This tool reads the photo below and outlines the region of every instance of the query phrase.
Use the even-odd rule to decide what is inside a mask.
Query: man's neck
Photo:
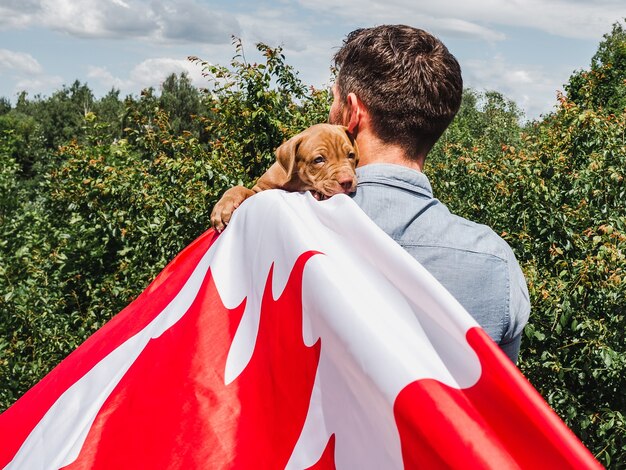
[[[421,172],[423,167],[424,158],[412,159],[408,158],[403,150],[397,145],[383,143],[379,140],[374,138],[360,139],[357,135],[357,143],[360,157],[358,166],[361,167],[369,164],[380,163],[394,164],[408,167]]]

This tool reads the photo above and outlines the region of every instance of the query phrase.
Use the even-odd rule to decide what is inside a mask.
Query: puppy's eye
[[[325,159],[323,156],[319,155],[313,160],[313,163],[318,164],[322,163],[326,160]]]

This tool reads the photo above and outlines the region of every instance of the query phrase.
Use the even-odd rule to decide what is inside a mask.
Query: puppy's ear
[[[359,157],[359,153],[357,144],[355,136],[350,132],[346,126],[341,126],[345,132],[349,140],[355,151],[356,155],[356,160],[358,164]]]
[[[339,126],[343,129],[347,136],[353,146],[356,146],[356,143],[355,136],[349,131],[347,126]]]
[[[276,149],[275,153],[277,162],[283,167],[289,178],[294,170],[294,169],[298,147],[303,139],[303,132],[294,136],[282,144]]]

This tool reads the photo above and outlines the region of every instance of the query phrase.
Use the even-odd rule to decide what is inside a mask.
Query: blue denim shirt
[[[432,188],[426,176],[422,173],[400,165],[384,164],[370,164],[357,169],[358,185],[353,198],[369,217],[434,275],[477,321],[513,362],[517,361],[522,331],[528,319],[530,310],[529,296],[524,276],[512,251],[506,242],[487,226],[475,223],[450,213],[446,206],[433,197]]]

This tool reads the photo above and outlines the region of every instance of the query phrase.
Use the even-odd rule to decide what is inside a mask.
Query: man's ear
[[[355,137],[358,132],[360,121],[363,117],[364,108],[363,104],[354,93],[349,93],[346,99],[347,103],[346,102],[347,115],[348,113],[347,126],[348,132]]]
[[[282,144],[276,149],[275,153],[277,161],[283,168],[287,174],[289,179],[294,169],[298,147],[303,139],[303,133],[299,133]]]

